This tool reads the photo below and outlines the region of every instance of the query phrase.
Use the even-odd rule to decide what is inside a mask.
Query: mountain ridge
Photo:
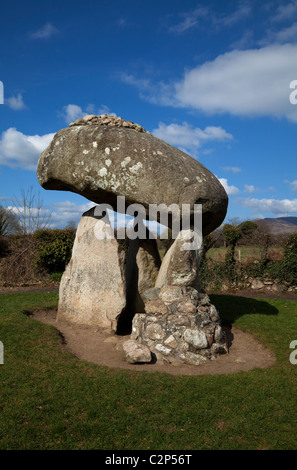
[[[289,216],[288,217],[268,218],[261,219],[257,219],[253,220],[258,226],[266,229],[269,233],[277,235],[286,234],[290,234],[297,233],[297,217]]]

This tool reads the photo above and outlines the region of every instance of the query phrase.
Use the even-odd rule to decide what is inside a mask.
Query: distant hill
[[[255,220],[253,221],[260,227],[264,228],[272,234],[277,235],[286,234],[297,233],[297,217],[280,217],[278,218],[267,218]]]

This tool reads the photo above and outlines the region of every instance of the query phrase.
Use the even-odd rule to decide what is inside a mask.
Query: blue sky
[[[229,205],[226,221],[235,218],[243,220],[264,217],[297,216],[297,109],[295,88],[290,88],[290,83],[297,79],[297,0],[279,1],[236,0],[231,1],[155,0],[108,0],[25,2],[17,0],[1,4],[0,27],[1,46],[0,63],[0,79],[4,86],[4,104],[0,104],[0,204],[9,206],[12,198],[18,198],[20,191],[31,187],[44,201],[44,210],[53,212],[52,225],[62,228],[71,220],[78,221],[81,213],[94,205],[82,197],[69,192],[44,191],[37,182],[36,167],[38,157],[57,131],[84,114],[114,114],[141,124],[145,129],[196,158],[219,178],[229,194]]]

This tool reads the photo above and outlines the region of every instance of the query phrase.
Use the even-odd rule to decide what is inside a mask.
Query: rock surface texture
[[[98,204],[108,204],[116,211],[124,212],[132,204],[144,207],[141,217],[134,218],[134,227],[141,228],[146,237],[131,238],[125,231],[123,238],[116,235],[106,217],[94,208],[84,214],[78,226],[71,259],[62,277],[60,286],[58,316],[75,323],[110,328],[119,334],[131,333],[131,339],[122,344],[127,361],[131,363],[150,362],[155,359],[175,363],[197,365],[229,351],[218,313],[206,294],[199,291],[199,266],[202,253],[202,235],[194,248],[189,248],[191,228],[196,220],[194,215],[197,204],[202,206],[202,234],[209,234],[223,222],[227,211],[228,197],[222,185],[214,175],[195,159],[146,132],[141,125],[112,116],[100,116],[90,115],[76,121],[58,132],[46,150],[41,155],[38,163],[37,176],[44,189],[73,191]],[[175,221],[184,215],[184,203],[191,220],[184,224],[161,262],[156,242],[142,222],[142,217],[160,221],[160,209],[171,207],[173,214],[167,225],[176,231]],[[155,214],[151,212],[151,205],[158,206]],[[118,206],[119,195],[124,203],[122,207]],[[102,232],[109,235],[102,238]]]
[[[72,252],[72,257],[64,272],[60,283],[59,294],[58,317],[78,324],[99,326],[112,329],[117,332],[121,329],[129,330],[135,312],[144,312],[143,291],[154,286],[160,263],[160,259],[155,239],[141,240],[133,240],[129,245],[126,239],[118,240],[110,224],[95,216],[95,207],[83,214],[78,226]],[[108,234],[106,238],[98,238],[98,232]]]
[[[188,230],[186,231],[181,231],[178,236],[165,254],[156,281],[155,287],[161,288],[166,285],[189,286],[199,288],[199,275],[198,270],[202,254],[202,248],[199,250],[191,250],[185,249],[185,245],[189,243],[190,235],[193,231]]]
[[[127,362],[132,364],[137,363],[149,363],[152,361],[152,357],[151,352],[148,346],[141,344],[140,343],[136,341],[131,339],[132,340],[125,341],[123,344],[123,350],[125,354]]]
[[[41,155],[38,162],[37,175],[40,183],[45,189],[73,191],[98,204],[103,203],[110,204],[116,211],[117,207],[117,196],[125,197],[126,206],[132,203],[143,204],[148,217],[150,204],[164,204],[168,206],[175,203],[182,211],[182,204],[190,204],[192,218],[195,204],[202,204],[203,235],[208,234],[220,225],[225,218],[228,201],[227,194],[219,181],[206,167],[190,156],[146,132],[140,125],[110,116],[99,117],[90,115],[76,121],[67,128],[59,130],[48,147]]]
[[[210,359],[215,359],[218,354],[226,354],[228,350],[225,334],[222,329],[219,315],[214,305],[211,304],[208,296],[199,292],[195,289],[190,287],[166,286],[161,289],[155,288],[144,292],[148,299],[145,308],[146,314],[135,314],[133,321],[131,338],[143,344],[148,346],[157,359],[172,363],[184,363],[192,365],[198,365]]]
[[[114,239],[98,239],[95,235],[96,225],[99,219],[94,216],[94,208],[83,214],[78,226],[72,252],[72,257],[64,272],[60,283],[59,294],[58,317],[76,323],[88,325],[95,325],[103,327],[116,329],[117,319],[123,311],[126,305],[126,283],[125,276],[126,252],[121,241]],[[110,225],[103,222],[101,226],[106,232],[111,231]]]

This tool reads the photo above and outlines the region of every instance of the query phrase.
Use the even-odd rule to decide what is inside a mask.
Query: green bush
[[[20,283],[25,284],[32,281],[36,281],[39,276],[34,267],[37,252],[36,249],[36,241],[32,234],[26,235],[11,235],[3,237],[0,241],[0,282],[6,285],[12,285]]]
[[[1,236],[0,234],[0,258],[5,257],[8,252],[9,251],[7,237]]]
[[[297,233],[290,236],[285,246],[285,250],[284,257],[282,265],[282,274],[284,280],[292,285],[297,285]]]
[[[288,281],[288,273],[291,273],[292,280],[295,276],[292,276],[293,268],[289,271],[284,269],[283,263],[279,261],[275,262],[259,261],[243,265],[234,260],[234,263],[216,262],[211,259],[205,259],[204,257],[199,269],[200,280],[203,288],[207,289],[211,288],[215,290],[218,289],[220,290],[223,285],[227,285],[231,288],[236,287],[244,287],[248,278],[263,280],[268,279],[282,283]],[[294,281],[296,284],[296,275]]]
[[[63,272],[71,257],[72,249],[75,236],[75,230],[70,228],[66,229],[41,230],[36,232],[34,236],[38,243],[36,263],[37,268],[51,274],[52,273],[59,273]]]
[[[269,266],[266,261],[260,260],[258,261],[250,263],[252,264],[247,264],[245,268],[246,273],[249,277],[256,278],[264,279],[265,275],[268,271],[269,270]]]
[[[211,260],[204,258],[201,263],[199,270],[199,275],[202,288],[206,289],[211,287],[216,290],[220,290],[223,284],[235,282],[236,276],[232,272],[232,278],[230,278],[230,271],[226,264],[221,262],[215,262]]]
[[[225,224],[223,228],[223,233],[226,240],[228,244],[229,248],[225,258],[225,275],[229,281],[233,282],[237,282],[237,269],[235,257],[235,248],[238,242],[242,235],[240,229],[229,224]]]

